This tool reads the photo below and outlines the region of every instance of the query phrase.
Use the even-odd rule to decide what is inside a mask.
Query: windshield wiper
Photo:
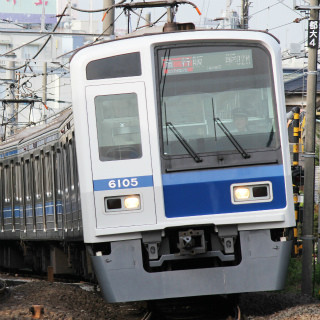
[[[227,137],[244,159],[250,158],[250,156],[243,148],[238,142],[232,134],[223,123],[219,118],[214,118],[214,122],[216,122],[220,128]]]
[[[203,161],[202,160],[194,150],[191,146],[185,139],[171,122],[166,122],[166,126],[170,129],[178,140],[186,150],[189,154],[194,160],[194,161],[198,163]]]

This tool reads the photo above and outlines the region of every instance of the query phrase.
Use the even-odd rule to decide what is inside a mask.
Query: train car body
[[[295,224],[293,205],[288,140],[285,122],[285,108],[280,47],[276,39],[269,34],[256,31],[209,30],[153,34],[116,40],[91,46],[78,51],[71,60],[71,76],[83,223],[84,240],[90,249],[94,269],[105,298],[112,302],[273,290],[281,289],[284,284],[291,249],[290,230]],[[235,122],[245,114],[247,129],[238,129]]]
[[[48,266],[52,266],[55,273],[71,273],[84,274],[81,270],[82,260],[79,256],[84,256],[85,249],[83,242],[80,196],[77,171],[72,111],[70,107],[49,123],[23,129],[0,144],[0,267],[13,270],[18,269],[29,269],[38,272],[46,272]]]

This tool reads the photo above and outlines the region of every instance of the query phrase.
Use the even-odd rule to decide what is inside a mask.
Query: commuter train
[[[295,225],[291,176],[280,49],[277,39],[265,32],[230,30],[178,30],[120,38],[81,48],[70,61],[73,102],[73,115],[69,113],[35,135],[3,144],[0,150],[2,191],[0,240],[19,239],[21,243],[40,245],[44,242],[66,253],[70,264],[82,265],[80,272],[89,272],[91,263],[105,299],[110,302],[116,302],[227,294],[281,289],[284,283],[292,245],[292,229]]]
[[[72,110],[69,108],[63,112],[50,123],[23,129],[0,144],[0,266],[5,270],[18,270],[42,272],[46,272],[48,265],[52,267],[55,274],[71,274],[87,276],[91,273],[90,265],[86,264],[86,252],[83,242],[81,210],[74,136]]]

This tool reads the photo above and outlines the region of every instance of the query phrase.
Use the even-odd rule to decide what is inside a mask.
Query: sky
[[[279,39],[283,50],[290,48],[290,43],[299,43],[302,51],[306,34],[307,20],[303,20],[299,23],[292,23],[295,19],[305,17],[305,13],[293,9],[294,0],[251,0],[249,11],[249,29],[267,30]],[[241,0],[193,0],[192,2],[198,6],[202,14],[201,17],[191,5],[180,5],[176,18],[178,22],[193,22],[198,25],[203,23],[205,19],[213,20],[222,16],[224,11],[226,10],[227,2],[231,2],[230,9],[235,11],[241,14]],[[146,9],[144,13],[150,12],[152,21],[156,20],[166,10],[158,9]],[[116,22],[116,29],[127,29],[127,21],[123,14]],[[79,0],[79,7],[89,9],[90,0]],[[93,8],[102,8],[102,0],[91,0],[93,4]],[[96,14],[94,19],[101,20],[101,14]],[[135,29],[136,23],[134,18],[131,26]],[[304,4],[302,0],[296,0],[297,4]],[[120,10],[116,10],[115,17],[119,16]],[[88,18],[88,15],[84,14]],[[114,2],[119,2],[118,0]]]

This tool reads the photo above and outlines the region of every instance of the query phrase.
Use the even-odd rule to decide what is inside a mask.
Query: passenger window
[[[41,199],[42,191],[42,181],[41,166],[41,162],[40,164],[41,158],[39,157],[35,157],[34,166],[34,170],[35,188],[35,196],[37,200]]]
[[[69,184],[70,175],[69,164],[69,160],[68,149],[66,145],[64,145],[63,148],[63,167],[62,171],[64,179],[63,178],[64,188],[64,194],[67,195],[68,195],[69,191],[69,187],[70,183]]]
[[[99,153],[99,157],[101,161],[125,160],[130,159],[136,159],[142,157],[141,138],[137,96],[136,93],[124,94],[101,96],[95,97],[96,117]]]
[[[70,188],[72,192],[74,189],[74,166],[73,152],[72,143],[73,142],[69,141],[68,150],[69,148],[69,157],[70,179]]]
[[[45,182],[45,191],[46,197],[50,198],[52,195],[52,169],[50,153],[49,152],[45,154],[44,161]]]
[[[62,178],[63,175],[62,160],[61,150],[58,149],[56,155],[55,162],[56,172],[55,170],[56,178],[56,184],[57,194],[60,195],[63,193]]]
[[[29,160],[26,160],[24,164],[24,172],[25,190],[25,197],[26,201],[30,201],[31,199],[31,193],[32,193],[31,189],[30,172],[30,164]]]
[[[4,193],[5,197],[4,202],[6,203],[10,203],[11,199],[11,187],[12,183],[11,176],[11,166],[7,166],[6,165],[4,175],[5,173],[4,182]]]
[[[22,187],[21,180],[22,182],[21,175],[21,168],[20,163],[16,163],[15,168],[15,198],[16,202],[21,202],[22,200]]]

